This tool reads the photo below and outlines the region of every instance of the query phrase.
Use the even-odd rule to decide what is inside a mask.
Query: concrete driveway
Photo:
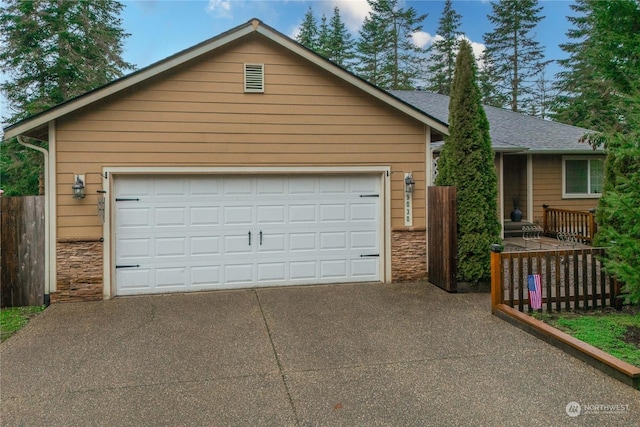
[[[126,425],[234,425],[307,426],[414,425],[473,426],[560,425],[627,426],[640,424],[640,393],[489,314],[489,294],[448,294],[428,284],[362,284],[262,289],[114,299],[106,302],[55,304],[1,346],[1,416],[3,425],[49,426]],[[564,410],[571,401],[581,405],[582,415],[570,418]]]

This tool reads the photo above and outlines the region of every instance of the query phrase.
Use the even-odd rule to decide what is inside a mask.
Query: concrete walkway
[[[640,393],[489,314],[489,294],[448,294],[428,284],[362,284],[352,285],[279,288],[114,299],[106,302],[59,304],[50,307],[16,335],[1,345],[1,417],[3,425],[51,426],[125,425],[352,426],[388,425],[399,426],[473,426],[564,425],[623,426],[640,425]],[[572,419],[564,410],[572,400],[581,405],[582,414]],[[616,405],[616,414],[609,411],[596,405]]]

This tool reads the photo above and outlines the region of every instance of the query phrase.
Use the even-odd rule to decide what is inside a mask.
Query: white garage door
[[[380,179],[376,176],[193,176],[123,176],[115,178],[116,240],[116,291],[118,295],[176,292],[247,287],[366,281],[380,281],[380,246],[381,232]]]

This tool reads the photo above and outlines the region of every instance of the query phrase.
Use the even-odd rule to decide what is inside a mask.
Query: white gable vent
[[[244,64],[244,70],[245,92],[260,93],[264,93],[264,64]]]

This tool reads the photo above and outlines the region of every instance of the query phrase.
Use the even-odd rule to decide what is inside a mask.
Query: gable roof
[[[593,131],[582,128],[542,119],[509,110],[483,105],[490,124],[490,133],[493,150],[497,152],[512,152],[525,151],[529,153],[566,154],[578,153],[583,154],[593,152],[593,148],[589,144],[578,142],[581,137]],[[444,123],[448,123],[448,116],[449,96],[423,91],[390,91],[391,94],[423,111],[429,111],[430,114]]]
[[[6,139],[44,127],[51,121],[80,109],[131,87],[148,79],[159,75],[169,70],[253,33],[259,34],[313,63],[328,72],[362,90],[385,103],[411,117],[431,127],[442,134],[448,134],[447,124],[424,111],[395,97],[310,50],[288,37],[263,23],[257,19],[252,19],[246,23],[192,47],[94,90],[77,97],[9,126],[4,129]]]

